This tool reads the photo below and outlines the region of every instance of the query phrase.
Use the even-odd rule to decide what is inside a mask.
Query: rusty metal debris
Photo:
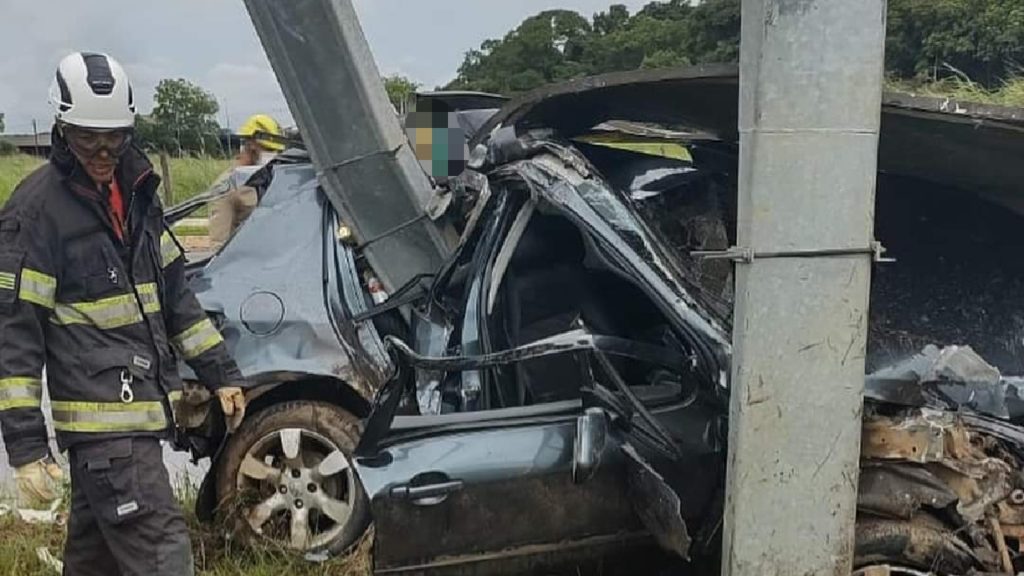
[[[1024,497],[1021,459],[1014,453],[1020,448],[973,424],[981,418],[926,408],[892,411],[893,406],[868,402],[863,430],[862,445],[862,473],[859,486],[857,544],[859,565],[869,565],[883,559],[897,557],[912,568],[939,574],[993,573],[1014,574],[1024,566]],[[916,573],[883,571],[889,568],[872,567],[861,575]]]

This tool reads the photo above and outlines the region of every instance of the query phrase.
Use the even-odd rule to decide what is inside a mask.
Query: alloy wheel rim
[[[235,485],[240,494],[255,496],[255,503],[245,509],[243,515],[250,528],[257,534],[298,551],[315,550],[326,546],[341,534],[351,518],[356,489],[355,479],[349,459],[333,441],[318,433],[300,428],[285,428],[266,434],[247,450],[238,471]]]

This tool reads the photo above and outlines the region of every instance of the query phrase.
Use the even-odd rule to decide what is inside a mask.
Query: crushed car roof
[[[514,125],[519,129],[552,128],[567,136],[576,135],[609,120],[621,120],[697,130],[724,141],[737,140],[739,77],[737,65],[705,65],[689,67],[610,73],[541,88],[514,99],[481,128],[473,143],[481,143],[497,126]],[[883,98],[879,170],[971,191],[1024,213],[1024,198],[1019,198],[1024,174],[1024,137],[1024,109],[983,105],[898,93],[886,93]]]

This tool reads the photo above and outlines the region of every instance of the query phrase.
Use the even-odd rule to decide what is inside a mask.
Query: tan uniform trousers
[[[215,245],[220,246],[226,242],[234,232],[252,212],[257,205],[258,197],[256,190],[248,186],[243,186],[231,190],[224,196],[212,202],[210,206],[209,231],[210,239]]]

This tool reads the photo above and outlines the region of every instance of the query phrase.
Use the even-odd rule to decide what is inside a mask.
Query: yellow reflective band
[[[177,420],[181,411],[183,399],[183,392],[180,390],[175,390],[168,393],[168,397],[173,417]]]
[[[162,268],[166,268],[182,255],[178,246],[168,231],[164,231],[160,238],[161,266]]]
[[[143,312],[146,314],[153,314],[161,311],[161,307],[158,292],[158,286],[154,283],[148,283],[137,285],[136,289],[143,306]]]
[[[223,338],[210,320],[206,317],[172,339],[186,360],[195,358],[223,342]]]
[[[165,429],[168,425],[162,402],[136,402],[128,404],[117,402],[115,403],[52,401],[52,410],[54,428],[59,431],[72,432],[114,432],[137,431],[159,431]]]
[[[133,294],[126,294],[89,302],[82,302],[69,304],[57,303],[54,316],[57,324],[64,325],[89,324],[104,330],[114,329],[142,322],[143,318]]]
[[[577,137],[572,140],[599,146],[633,152],[647,155],[656,156],[687,162],[692,162],[692,155],[685,145],[674,139],[655,136],[645,136],[624,134],[619,132],[600,132]]]
[[[3,289],[12,291],[15,289],[16,281],[16,276],[12,273],[4,272],[0,272],[0,289]]]
[[[21,272],[21,285],[19,294],[19,298],[23,301],[30,302],[49,309],[53,309],[57,286],[57,282],[55,278],[32,269],[28,268],[23,268]]]
[[[40,378],[24,377],[11,377],[7,378],[0,378],[0,411],[17,408],[37,408],[41,406],[42,388],[42,382]]]
[[[134,294],[123,294],[90,302],[83,302],[67,304],[59,303],[55,306],[53,320],[56,324],[68,326],[84,324],[91,325],[103,330],[115,329],[143,322],[143,318]],[[158,313],[161,309],[157,286],[154,282],[135,286],[146,314]]]

